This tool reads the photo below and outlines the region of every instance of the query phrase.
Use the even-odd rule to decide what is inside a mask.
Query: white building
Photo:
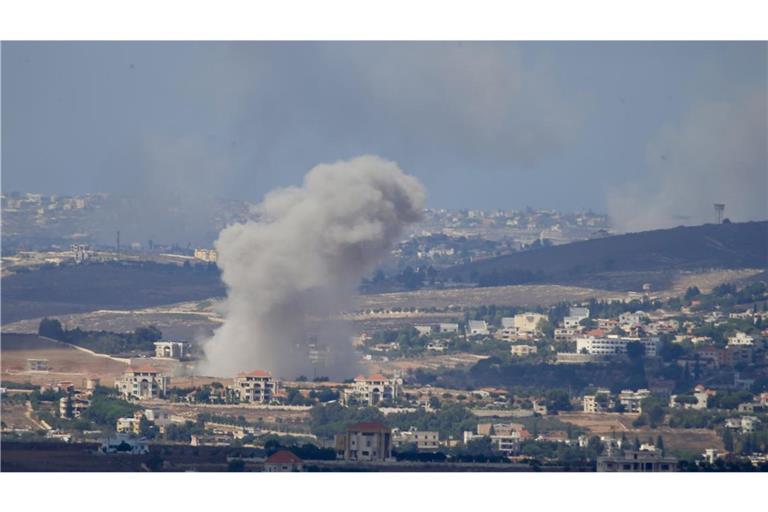
[[[437,450],[439,447],[439,434],[435,431],[421,431],[413,427],[408,430],[402,431],[398,429],[393,429],[392,434],[392,443],[395,448],[410,443],[415,443],[418,450],[426,450],[424,451]]]
[[[571,307],[569,311],[569,315],[564,318],[563,322],[563,326],[567,329],[575,329],[580,327],[582,320],[588,319],[590,313],[588,308],[582,307]]]
[[[186,359],[189,355],[189,343],[177,341],[161,340],[154,343],[155,349],[155,356],[162,358],[170,358],[179,360]]]
[[[582,399],[583,412],[588,413],[597,413],[606,411],[611,407],[612,403],[610,390],[601,388],[596,390],[594,394],[590,395],[584,395]]]
[[[754,338],[741,331],[737,331],[733,336],[728,337],[728,345],[739,346],[754,346]]]
[[[487,323],[483,320],[468,320],[467,335],[470,336],[488,335],[489,331]]]
[[[122,377],[115,382],[115,386],[120,393],[126,398],[147,399],[160,398],[164,397],[170,384],[170,377],[166,376],[157,370],[149,366],[138,367],[132,368],[125,372]]]
[[[349,404],[352,402],[374,406],[383,401],[394,401],[397,399],[402,381],[398,378],[388,378],[381,374],[374,374],[368,377],[359,374],[355,379],[351,389],[345,389],[342,396],[344,404]]]
[[[266,404],[272,402],[276,395],[278,388],[278,383],[269,372],[261,370],[255,370],[253,371],[240,373],[234,380],[233,385],[229,388],[232,395],[241,402]]]
[[[626,337],[621,337],[617,335],[607,335],[609,336],[599,337],[590,336],[577,339],[577,353],[581,353],[585,352],[592,355],[605,355],[626,354],[626,348],[629,343],[634,342],[639,342],[644,346],[645,352],[645,356],[652,357],[656,356],[657,350],[659,343],[659,338],[655,337],[648,338]]]
[[[196,248],[194,252],[194,257],[197,259],[208,262],[216,262],[218,257],[217,250],[213,249]]]
[[[459,331],[459,324],[457,323],[440,323],[439,326],[439,332],[444,333],[458,333]]]

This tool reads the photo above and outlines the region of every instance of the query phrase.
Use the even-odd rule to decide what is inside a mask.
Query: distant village
[[[95,443],[94,451],[105,457],[149,457],[168,449],[226,448],[242,455],[227,456],[229,470],[296,471],[447,465],[465,468],[480,466],[497,470],[529,469],[622,472],[768,470],[768,287],[763,280],[744,285],[722,284],[707,292],[691,286],[680,296],[662,301],[648,288],[642,296],[622,301],[589,301],[528,309],[491,305],[454,312],[455,319],[361,333],[354,344],[363,363],[381,370],[333,382],[322,375],[322,348],[313,353],[317,370],[314,376],[275,376],[259,367],[219,381],[179,372],[178,367],[196,358],[196,347],[190,342],[159,338],[151,342],[155,353],[134,360],[109,386],[96,375],[85,376],[81,382],[62,381],[41,385],[26,384],[22,376],[56,374],[55,362],[30,358],[16,383],[3,377],[2,402],[26,404],[28,415],[40,428],[18,428],[3,422],[3,440],[45,440],[70,444]],[[61,326],[49,319],[38,334],[53,339],[63,336]],[[452,367],[443,363],[459,357],[471,358],[472,364]],[[183,467],[170,455],[158,468]]]

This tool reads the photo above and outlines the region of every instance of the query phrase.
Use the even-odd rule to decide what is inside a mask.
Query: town
[[[765,280],[752,278],[749,283],[723,283],[706,290],[689,286],[681,295],[662,299],[651,290],[622,299],[565,302],[532,308],[495,305],[429,310],[441,320],[427,324],[400,317],[399,326],[359,332],[353,343],[365,372],[334,381],[323,373],[322,349],[312,352],[313,375],[274,375],[260,367],[225,378],[196,375],[194,367],[200,351],[193,340],[166,339],[156,327],[145,326],[127,334],[67,329],[54,317],[41,320],[36,334],[3,334],[3,469],[31,469],[40,457],[61,470],[119,467],[160,471],[202,468],[235,471],[452,471],[471,470],[502,471],[765,471],[768,467],[768,287]],[[398,313],[362,311],[358,314],[382,315]]]

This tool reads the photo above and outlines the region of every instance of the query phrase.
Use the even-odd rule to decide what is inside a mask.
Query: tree
[[[659,434],[656,440],[655,447],[664,454],[663,453],[665,448],[664,445],[663,437]]]
[[[241,459],[231,459],[228,464],[227,471],[232,472],[245,472],[245,462]]]
[[[722,438],[725,450],[729,452],[732,452],[734,448],[734,441],[732,432],[729,428],[725,428],[723,432]]]
[[[630,360],[636,361],[642,358],[645,354],[645,346],[640,342],[635,341],[627,343],[626,348],[626,353]]]
[[[46,317],[41,320],[39,325],[38,334],[40,336],[46,337],[59,340],[63,340],[65,336],[65,333],[59,320],[55,319],[50,319]]]

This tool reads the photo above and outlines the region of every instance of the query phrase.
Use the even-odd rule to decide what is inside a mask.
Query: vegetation
[[[118,333],[106,331],[85,331],[78,328],[67,330],[63,328],[58,319],[43,318],[40,323],[38,331],[39,335],[86,348],[100,353],[113,354],[122,354],[134,352],[150,352],[154,350],[154,343],[162,338],[162,332],[154,326],[139,327],[131,333]]]

